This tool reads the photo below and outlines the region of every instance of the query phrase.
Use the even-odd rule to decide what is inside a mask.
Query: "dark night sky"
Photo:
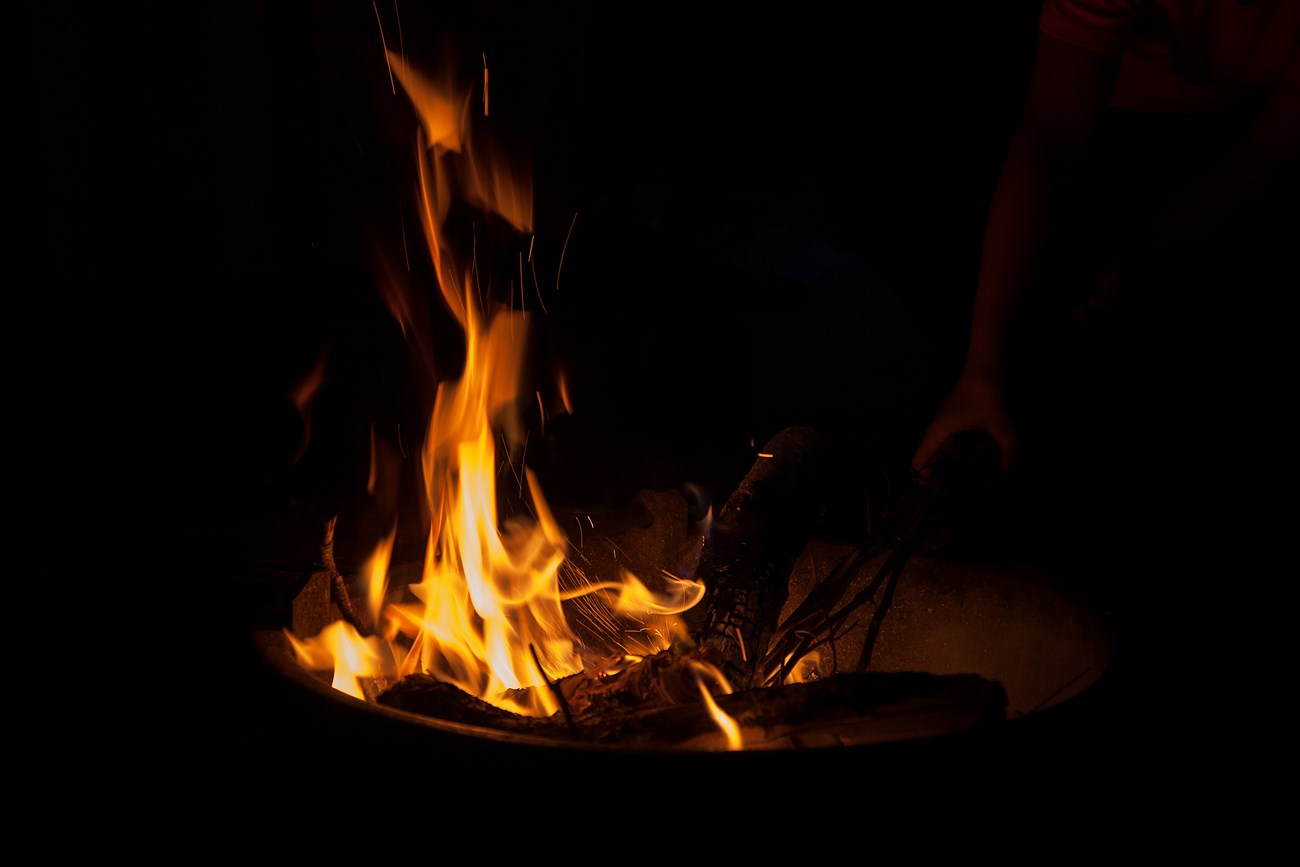
[[[402,4],[402,38],[411,54],[437,57],[443,35],[492,72],[494,114],[536,165],[538,250],[545,263],[577,212],[575,238],[545,326],[546,350],[571,366],[589,412],[551,430],[566,452],[547,465],[575,500],[620,496],[644,484],[707,478],[721,487],[749,465],[749,442],[798,421],[822,425],[863,471],[905,463],[961,352],[984,210],[1026,80],[1037,3],[868,4],[812,3],[699,14],[700,3],[589,3]],[[11,134],[18,259],[11,264],[10,370],[20,410],[11,416],[30,547],[47,552],[41,577],[115,601],[157,543],[151,575],[173,589],[196,551],[165,546],[197,525],[274,513],[292,496],[346,499],[356,489],[369,422],[407,413],[404,348],[374,289],[367,232],[390,230],[412,122],[389,90],[371,2],[236,2],[173,3],[158,9],[87,3],[25,4]],[[1180,390],[1185,412],[1110,467],[1058,458],[1033,493],[1061,484],[1037,511],[1071,521],[1064,538],[1093,537],[1130,554],[1137,596],[1147,601],[1175,587],[1150,644],[1166,640],[1159,657],[1208,671],[1208,701],[1248,711],[1254,702],[1223,679],[1250,668],[1247,690],[1285,692],[1269,663],[1295,643],[1281,640],[1285,598],[1269,556],[1288,531],[1269,497],[1280,485],[1259,474],[1292,449],[1275,417],[1282,320],[1245,314],[1203,343],[1251,347]],[[304,432],[288,392],[324,355],[330,375],[313,408],[311,448],[298,465],[289,462]],[[1223,598],[1232,620],[1211,619],[1206,600]],[[391,46],[395,13],[380,2]],[[68,561],[99,565],[70,577]]]
[[[812,423],[828,432],[855,474],[903,468],[962,351],[984,211],[1026,81],[1037,3],[951,4],[941,16],[901,3],[849,21],[836,4],[808,4],[801,16],[697,16],[687,4],[656,4],[635,15],[600,4],[409,4],[383,13],[386,39],[432,65],[446,59],[476,75],[487,56],[497,132],[533,164],[538,265],[544,282],[576,213],[561,292],[553,292],[539,330],[545,358],[568,367],[579,406],[548,429],[554,448],[532,452],[553,496],[585,503],[628,496],[638,488],[704,480],[719,498],[750,464],[753,448],[787,424]],[[363,480],[370,423],[414,426],[406,348],[375,290],[372,236],[394,249],[415,127],[407,103],[391,91],[371,3],[187,3],[183,11],[59,4],[25,12],[26,78],[19,89],[19,245],[24,356],[17,368],[31,509],[55,542],[70,523],[101,528],[108,542],[135,541],[138,527],[200,525],[282,507],[287,497],[347,500]],[[1282,318],[1253,316],[1254,300],[1221,322],[1210,305],[1185,305],[1157,337],[1210,325],[1204,342],[1187,331],[1170,363],[1131,402],[1158,423],[1127,443],[1126,418],[1092,417],[1071,392],[1056,395],[1091,431],[1062,434],[1029,482],[1030,510],[1063,528],[1120,544],[1160,523],[1166,544],[1260,532],[1247,517],[1263,495],[1245,466],[1256,441],[1271,443]],[[328,376],[312,405],[308,452],[292,463],[305,430],[288,394],[322,357]],[[1109,438],[1109,451],[1081,440],[1095,430]],[[1178,414],[1156,418],[1157,399]]]
[[[202,489],[212,507],[237,502],[283,472],[300,433],[286,393],[324,352],[333,366],[313,427],[319,462],[329,463],[330,434],[365,423],[377,382],[403,361],[373,287],[365,233],[391,216],[411,119],[389,90],[371,3],[328,3],[201,3],[164,11],[63,3],[28,12],[22,172],[31,317],[44,331],[28,371],[45,458],[103,490],[129,490],[145,506],[175,517],[174,499]],[[466,53],[471,72],[485,53],[491,66],[494,114],[534,163],[539,249],[552,256],[575,213],[579,221],[565,269],[567,296],[553,300],[552,343],[596,392],[641,383],[599,399],[601,434],[627,427],[628,448],[692,449],[714,436],[768,435],[782,423],[779,406],[761,414],[744,387],[743,308],[779,319],[802,302],[789,276],[710,274],[701,267],[731,245],[771,230],[818,243],[823,253],[861,257],[893,279],[910,316],[939,329],[959,321],[983,203],[1019,91],[1032,37],[1032,4],[1001,4],[992,21],[966,7],[938,23],[897,7],[872,22],[846,21],[835,4],[813,5],[804,18],[697,16],[687,5],[657,4],[638,14],[609,11],[601,4],[491,3],[447,13],[440,5],[402,5],[400,37],[388,10],[385,36],[414,55],[440,59],[444,36]]]

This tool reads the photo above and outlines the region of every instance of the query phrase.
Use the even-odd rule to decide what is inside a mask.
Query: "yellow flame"
[[[685,580],[663,573],[668,582],[668,591],[653,592],[630,571],[624,570],[622,583],[618,585],[619,593],[614,609],[622,613],[661,615],[676,615],[687,611],[701,600],[706,590],[702,582]]]
[[[786,676],[784,684],[802,683],[820,679],[821,675],[820,666],[821,661],[820,654],[815,651],[811,651],[802,656]]]
[[[367,608],[378,626],[378,636],[365,638],[349,625],[337,622],[308,642],[291,637],[302,665],[320,670],[333,666],[335,688],[361,698],[361,679],[427,674],[499,707],[527,715],[550,715],[559,710],[551,683],[584,669],[563,605],[576,597],[601,610],[597,619],[611,630],[610,643],[632,654],[661,650],[687,632],[678,615],[703,598],[703,584],[669,577],[658,591],[628,573],[620,583],[593,584],[566,560],[567,543],[530,468],[514,473],[522,508],[506,517],[499,501],[502,476],[499,440],[512,467],[526,438],[518,410],[528,392],[522,378],[531,318],[506,306],[485,311],[473,287],[481,270],[476,251],[467,258],[451,243],[444,225],[454,197],[503,220],[523,237],[531,232],[532,191],[476,141],[471,149],[471,99],[434,83],[386,50],[389,66],[419,113],[419,196],[421,221],[441,299],[465,332],[465,356],[460,378],[438,381],[420,455],[427,536],[419,581],[395,586],[389,576],[396,526],[379,543],[364,565]],[[423,307],[394,272],[380,281],[388,306],[427,373],[432,371],[430,345],[418,312]],[[371,490],[375,489],[375,447],[372,435]],[[566,385],[559,385],[567,408]]]
[[[702,682],[697,682],[705,704],[711,716],[725,736],[728,750],[742,750],[744,745],[738,723],[718,706],[709,691]]]
[[[286,635],[300,663],[308,668],[323,670],[333,669],[332,688],[358,698],[366,698],[359,679],[390,675],[393,671],[391,657],[382,643],[376,639],[362,637],[351,624],[341,620],[330,624],[315,637],[303,640],[286,631]]]
[[[378,623],[387,592],[388,586],[388,571],[397,528],[395,524],[379,543],[368,559],[363,568],[363,573],[366,577],[367,599],[368,609],[373,620]]]
[[[724,694],[730,694],[733,690],[725,677],[716,667],[697,661],[692,661],[691,665],[695,672],[696,683],[710,716],[723,734],[729,750],[741,750],[744,745],[739,725],[736,720],[719,707],[705,681],[705,676],[713,679]]]

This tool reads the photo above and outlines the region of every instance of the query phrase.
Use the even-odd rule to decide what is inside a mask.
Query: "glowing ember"
[[[419,74],[405,58],[386,51],[389,70],[419,113],[419,201],[422,226],[443,303],[464,331],[464,366],[459,380],[439,382],[420,456],[428,533],[421,580],[415,584],[391,586],[389,571],[395,528],[372,553],[364,569],[367,610],[377,628],[369,637],[338,621],[313,638],[289,637],[302,666],[334,672],[334,688],[365,698],[365,679],[400,680],[417,674],[431,676],[495,706],[527,716],[549,716],[559,710],[552,684],[565,676],[588,671],[601,659],[598,674],[611,672],[689,638],[678,616],[702,599],[703,585],[664,574],[653,589],[629,572],[617,583],[593,583],[565,557],[568,545],[530,469],[515,474],[530,516],[503,519],[498,499],[502,466],[516,467],[525,434],[516,410],[525,391],[521,379],[530,315],[505,304],[485,311],[480,300],[485,264],[476,239],[469,257],[450,239],[447,222],[454,206],[468,206],[494,224],[504,221],[521,247],[532,244],[532,190],[475,138],[487,115],[485,59],[481,113],[473,111],[473,94],[459,95]],[[382,287],[386,302],[412,346],[428,346],[411,288],[392,278]],[[608,645],[622,650],[613,660],[606,647],[587,651],[568,624],[565,605],[580,605],[586,617],[606,627]],[[698,685],[733,748],[739,745],[739,732],[712,700],[702,677]],[[557,385],[568,407],[564,382]]]

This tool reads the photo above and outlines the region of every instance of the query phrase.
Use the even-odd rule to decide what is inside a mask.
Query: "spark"
[[[610,539],[606,538],[605,541],[610,547],[614,555],[615,564],[617,562],[620,554],[629,563],[631,562],[631,558],[627,554],[618,544]]]
[[[480,310],[485,308],[484,295],[484,289],[481,278],[481,274],[477,254],[477,222],[471,222],[471,250],[472,282],[478,291],[479,307]]]
[[[574,213],[569,229],[562,247],[559,261],[556,271],[556,279],[555,288],[558,294],[560,286],[560,277],[566,252],[571,239],[572,234],[577,217],[577,212]]]
[[[484,116],[487,117],[489,113],[489,72],[485,52],[482,53],[483,63],[483,98]]]
[[[747,656],[747,651],[745,645],[744,639],[739,627],[733,627],[736,634],[736,639],[740,647],[742,657],[742,661],[748,661]]]
[[[527,451],[531,432],[525,432],[520,461],[521,466],[527,467]],[[518,482],[518,495],[521,500],[523,499],[523,478],[521,473]]]
[[[558,382],[561,400],[566,413],[572,414],[573,410],[568,392],[568,387],[566,378],[561,374],[558,378]]]
[[[546,414],[544,405],[540,390],[536,390],[535,393],[539,407],[539,411],[541,418],[541,434],[545,436],[545,424]]]
[[[771,458],[775,456],[771,453],[760,452],[757,455],[758,458]]]
[[[537,263],[533,259],[533,244],[537,244],[537,234],[528,240],[528,265],[533,274],[533,290],[537,292],[537,302],[541,307],[543,313],[549,313],[546,308],[546,302],[542,298],[542,284],[537,282]],[[523,275],[523,265],[520,265],[520,289],[523,289],[524,278]]]
[[[498,473],[508,467],[515,479],[517,484],[520,498],[522,499],[523,476],[521,472],[515,467],[512,452],[507,441],[504,433],[501,434],[502,448],[505,456],[505,460],[499,467]],[[527,439],[525,439],[525,454],[526,452]]]
[[[399,39],[399,54],[402,55],[404,68],[406,67],[406,57],[404,47],[404,39],[401,21],[399,4],[394,0],[394,11],[397,24]]]
[[[374,10],[379,29],[387,69],[390,80],[390,86],[394,95],[396,95],[396,90],[391,65],[388,59],[388,50],[383,31],[382,19],[378,10],[376,0],[372,0],[372,6]]]

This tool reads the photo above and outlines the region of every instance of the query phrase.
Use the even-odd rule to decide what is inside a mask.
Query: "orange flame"
[[[522,236],[532,231],[532,191],[478,142],[471,148],[472,100],[426,79],[399,56],[386,52],[389,67],[419,113],[419,195],[421,222],[443,303],[465,332],[465,356],[461,379],[439,382],[420,455],[428,534],[420,582],[391,588],[388,573],[395,531],[383,539],[365,565],[367,604],[381,635],[367,638],[338,622],[310,641],[290,637],[303,665],[319,669],[335,666],[335,688],[361,697],[363,679],[428,674],[494,705],[525,715],[549,715],[559,709],[550,685],[557,679],[584,670],[578,640],[568,624],[563,605],[576,597],[603,608],[602,620],[615,632],[610,642],[630,656],[661,651],[686,633],[676,616],[700,600],[704,589],[699,583],[673,579],[657,594],[630,573],[618,584],[592,584],[566,559],[567,542],[530,469],[524,468],[518,482],[530,516],[500,518],[498,436],[504,443],[512,466],[525,437],[516,409],[526,391],[521,381],[530,316],[503,306],[485,314],[473,288],[480,274],[476,251],[465,263],[444,228],[454,198],[502,220]],[[390,310],[414,346],[427,349],[409,290],[391,274],[381,286]]]
[[[728,750],[738,750],[743,748],[743,739],[738,723],[717,705],[716,701],[702,680],[696,680],[703,700],[711,715],[725,736]]]
[[[333,669],[332,688],[357,698],[365,699],[362,681],[389,674],[394,667],[383,643],[361,636],[351,624],[341,620],[330,624],[312,639],[301,640],[289,633],[289,639],[301,664],[309,668],[324,670]]]

